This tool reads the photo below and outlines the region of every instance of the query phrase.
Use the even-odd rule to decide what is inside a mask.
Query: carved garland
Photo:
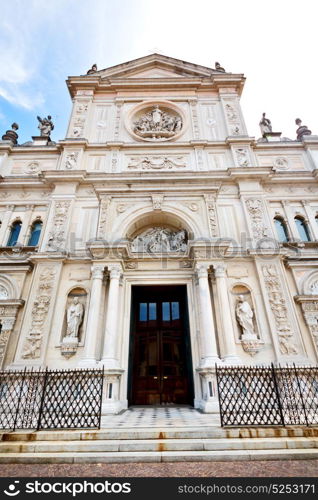
[[[50,231],[47,246],[47,251],[60,251],[65,249],[66,235],[66,224],[68,213],[71,203],[71,201],[56,201],[55,203],[53,220],[52,224],[54,228]]]
[[[111,198],[110,196],[106,196],[101,199],[100,205],[100,209],[99,220],[97,237],[100,238],[104,238],[106,233],[106,228],[108,213],[108,209],[110,204]]]
[[[246,205],[251,221],[251,225],[253,236],[256,240],[258,240],[268,236],[269,232],[268,228],[265,223],[263,213],[264,213],[263,204],[262,200],[255,198],[246,200]]]
[[[291,342],[293,335],[288,318],[288,312],[279,277],[278,271],[274,265],[268,265],[262,267],[264,279],[270,305],[275,321],[279,343],[280,351],[283,355],[291,355],[298,354],[298,351],[295,345]]]
[[[208,194],[204,196],[206,204],[209,223],[211,235],[213,237],[217,237],[218,235],[217,215],[215,198],[212,194]]]
[[[25,340],[22,351],[22,359],[35,359],[40,357],[43,337],[43,329],[47,316],[51,300],[56,270],[51,268],[45,268],[40,275],[36,298],[35,298],[31,314],[31,326],[28,335]]]
[[[301,305],[305,320],[311,334],[313,338],[316,348],[318,349],[318,301],[314,300],[310,301],[302,302]]]

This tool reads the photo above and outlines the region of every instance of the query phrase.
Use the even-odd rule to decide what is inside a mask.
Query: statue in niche
[[[243,333],[242,336],[242,340],[251,339],[257,339],[257,336],[254,330],[253,319],[254,314],[248,302],[245,300],[243,295],[238,295],[238,302],[236,306],[236,313],[237,319],[242,328]]]
[[[82,322],[84,313],[84,306],[79,301],[79,297],[74,297],[72,303],[67,309],[67,326],[66,337],[70,337],[78,339],[79,328]]]
[[[302,125],[302,119],[301,121],[298,117],[295,121],[295,122],[298,127],[296,131],[297,136],[296,140],[298,141],[302,141],[302,138],[307,135],[311,135],[313,133],[308,128],[306,125]]]
[[[272,132],[272,128],[271,121],[267,118],[265,117],[266,113],[264,113],[263,112],[261,122],[260,120],[259,124],[261,131],[262,137],[265,137],[265,134],[268,133]]]
[[[182,120],[179,116],[175,116],[171,114],[160,109],[159,105],[156,105],[150,112],[146,113],[139,118],[134,124],[134,132],[138,135],[145,138],[159,139],[172,137],[178,132],[182,129]]]
[[[41,133],[41,136],[48,137],[50,137],[50,134],[53,129],[54,129],[54,125],[51,119],[52,118],[49,114],[47,117],[42,119],[41,117],[37,116],[39,123],[38,127]]]

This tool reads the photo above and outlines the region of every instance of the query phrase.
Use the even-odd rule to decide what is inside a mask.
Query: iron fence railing
[[[0,371],[0,429],[14,430],[19,429],[34,429],[38,430],[45,429],[81,428],[100,428],[102,396],[104,373],[103,369],[50,370],[28,370],[22,371]]]
[[[220,408],[221,426],[283,425],[318,425],[318,367],[299,367],[294,365],[285,367],[277,366],[269,366],[216,366],[216,371]]]

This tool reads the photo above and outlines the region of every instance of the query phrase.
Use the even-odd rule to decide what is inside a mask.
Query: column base
[[[219,418],[220,412],[218,398],[214,397],[215,398],[210,398],[207,400],[201,400],[197,401],[197,406],[195,406],[203,412],[203,413],[207,413],[214,414]],[[219,424],[219,419],[218,422]]]
[[[243,363],[241,359],[237,356],[233,355],[228,355],[230,356],[225,356],[222,360],[223,364],[234,365],[242,365]]]
[[[78,364],[78,367],[81,368],[98,368],[98,362],[96,359],[92,358],[87,358],[85,359],[81,359]]]
[[[104,358],[98,363],[99,367],[105,366],[104,367],[104,369],[107,370],[115,370],[119,369],[119,364],[118,360],[110,358]]]
[[[102,416],[112,414],[117,414],[121,412],[123,410],[127,409],[128,405],[127,406],[127,401],[107,401],[103,403],[102,404],[101,412]]]
[[[207,368],[214,368],[215,366],[215,364],[221,364],[222,362],[220,358],[216,356],[205,358],[202,361],[200,365],[200,368],[204,369]]]

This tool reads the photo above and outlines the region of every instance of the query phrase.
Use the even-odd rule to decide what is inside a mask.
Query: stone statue
[[[245,300],[243,295],[238,295],[238,302],[236,306],[236,313],[237,319],[242,328],[243,332],[242,336],[242,340],[249,339],[253,338],[254,339],[258,338],[254,330],[253,319],[254,314],[248,302]]]
[[[265,137],[265,134],[268,133],[272,132],[272,128],[271,121],[267,118],[265,116],[265,112],[264,114],[263,112],[261,122],[260,120],[259,124],[261,131],[262,137]]]
[[[225,69],[222,67],[221,66],[219,62],[215,62],[215,70],[219,71],[220,72],[225,72]]]
[[[306,135],[310,135],[312,134],[311,130],[309,130],[307,126],[303,125],[302,126],[302,122],[298,117],[295,121],[295,122],[298,127],[297,131],[296,129],[297,139],[295,140],[300,141],[302,141],[302,138]]]
[[[91,70],[90,68],[87,72],[87,75],[94,73],[97,71],[97,65],[95,64],[93,64],[91,68]]]
[[[68,307],[67,312],[67,328],[66,337],[73,337],[78,338],[78,333],[80,325],[81,325],[84,313],[84,307],[79,301],[79,297],[74,297],[72,304]]]
[[[53,122],[51,121],[51,117],[49,114],[47,117],[42,119],[41,117],[37,116],[37,118],[39,122],[38,128],[40,129],[41,135],[42,136],[46,137],[50,137],[50,134],[51,132],[54,128]]]
[[[16,123],[11,124],[12,130],[7,130],[5,134],[2,136],[2,140],[11,141],[15,146],[17,143],[18,135],[16,132],[19,128],[18,124]]]
[[[138,135],[145,138],[159,139],[172,137],[182,129],[182,120],[180,116],[175,116],[160,109],[159,105],[155,105],[151,111],[141,116],[134,124],[134,132]]]

